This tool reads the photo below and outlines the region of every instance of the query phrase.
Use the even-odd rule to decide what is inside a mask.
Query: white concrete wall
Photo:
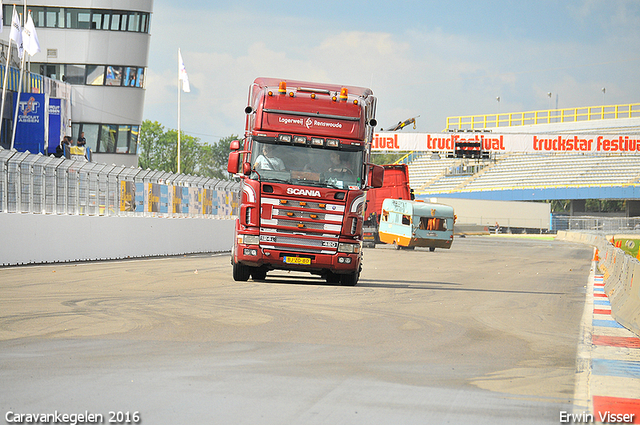
[[[123,217],[80,216],[0,213],[0,265],[9,265],[141,257],[185,254],[190,253],[230,251],[232,245],[235,220],[229,219]]]
[[[546,229],[550,229],[550,204],[538,202],[482,200],[455,198],[439,197],[432,197],[438,202],[443,204],[452,206],[457,217],[456,225],[468,224],[486,226],[494,226],[496,222],[502,227],[535,228]]]

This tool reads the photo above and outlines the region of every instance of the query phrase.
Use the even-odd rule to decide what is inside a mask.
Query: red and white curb
[[[560,423],[592,423],[596,424],[615,423],[640,424],[640,338],[630,331],[618,324],[611,316],[611,306],[604,290],[603,276],[596,272],[596,262],[594,261],[587,286],[585,307],[582,320],[580,341],[577,356],[577,369],[574,408],[573,414],[561,416]]]

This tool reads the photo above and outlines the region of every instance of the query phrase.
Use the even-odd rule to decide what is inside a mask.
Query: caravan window
[[[446,219],[442,218],[420,217],[419,229],[424,230],[442,231],[446,231],[447,229]]]

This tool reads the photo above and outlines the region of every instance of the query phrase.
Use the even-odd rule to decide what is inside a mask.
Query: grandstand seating
[[[632,154],[606,155],[571,153],[540,154],[536,153],[511,153],[491,159],[483,169],[472,175],[449,175],[448,171],[453,166],[458,166],[462,160],[458,159],[431,159],[431,155],[425,155],[409,165],[410,185],[417,193],[426,194],[494,190],[540,188],[609,186],[623,186],[640,182],[640,156]]]

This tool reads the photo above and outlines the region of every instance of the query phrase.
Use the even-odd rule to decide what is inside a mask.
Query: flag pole
[[[5,105],[6,91],[7,90],[8,76],[10,72],[9,67],[11,52],[11,43],[12,39],[9,36],[8,44],[7,59],[5,67],[5,71],[4,75],[3,84],[2,97],[0,111],[0,135],[1,133],[2,126],[1,123],[3,122]],[[14,9],[15,11],[15,4]],[[12,23],[13,26],[13,20]]]
[[[18,88],[17,97],[16,101],[15,106],[12,137],[11,142],[10,148],[14,149],[16,131],[17,125],[18,113],[20,102],[20,98],[22,87],[23,71],[26,53],[26,51],[23,51],[23,55],[21,61],[20,71]],[[24,28],[24,17],[22,24],[22,28]],[[26,0],[25,1],[25,12],[26,10]]]
[[[180,64],[179,66],[178,91],[178,111],[177,120],[178,124],[177,129],[178,134],[177,143],[177,173],[180,174],[181,169],[180,165],[181,153],[181,88],[181,81],[182,81],[180,69]],[[178,49],[179,57],[181,56],[180,49]]]

